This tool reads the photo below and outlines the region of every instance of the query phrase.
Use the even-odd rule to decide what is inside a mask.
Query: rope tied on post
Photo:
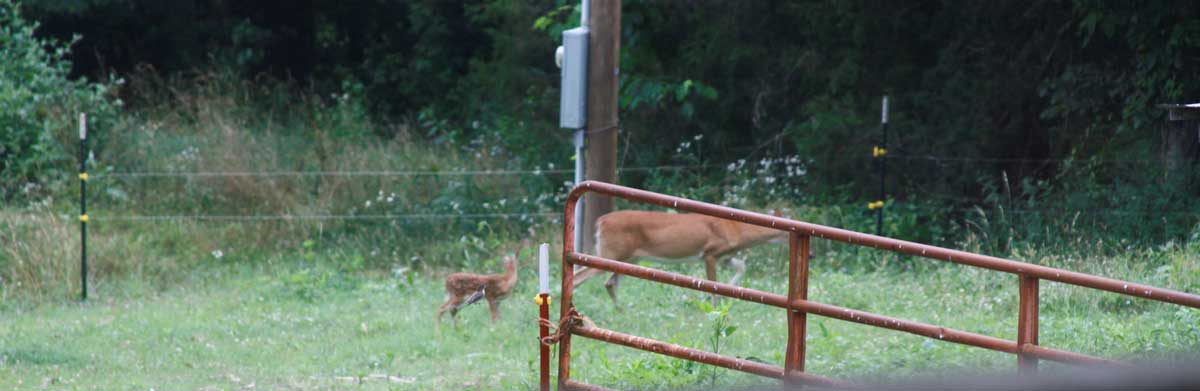
[[[594,322],[579,313],[573,305],[569,310],[567,316],[562,318],[557,326],[547,319],[538,319],[538,324],[549,328],[555,332],[551,335],[540,339],[540,341],[543,345],[550,346],[557,344],[559,340],[565,336],[570,334],[574,328],[579,326],[590,327],[595,327]]]

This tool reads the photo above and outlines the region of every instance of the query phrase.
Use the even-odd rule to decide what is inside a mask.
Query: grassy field
[[[0,388],[106,390],[187,389],[207,390],[258,389],[531,389],[536,381],[535,307],[531,301],[536,284],[532,258],[525,254],[518,291],[502,305],[503,317],[496,325],[489,324],[485,305],[466,308],[460,315],[460,328],[436,328],[432,317],[444,294],[440,272],[347,271],[338,257],[319,257],[316,262],[252,267],[230,264],[212,267],[171,289],[137,292],[134,281],[101,281],[89,303],[60,301],[35,305],[8,305],[0,308]],[[833,248],[814,260],[810,298],[818,301],[1006,338],[1016,337],[1016,277],[929,261],[893,259],[889,262],[913,262],[913,267],[871,272],[838,270],[836,258],[856,254]],[[598,281],[586,284],[577,296],[578,309],[600,326],[708,350],[718,343],[720,352],[781,365],[787,323],[781,311],[726,299],[719,308],[703,308],[707,295],[630,278],[622,285],[623,311],[615,311]],[[1123,359],[1158,358],[1166,354],[1194,351],[1200,344],[1200,311],[1046,283],[1042,289],[1041,342],[1047,346]],[[808,370],[823,375],[874,378],[927,372],[1011,371],[1016,361],[1011,356],[813,316],[809,328]],[[576,338],[573,372],[579,380],[615,387],[652,388],[706,385],[754,384],[762,379]],[[752,288],[784,293],[784,248],[777,246],[753,251],[745,284]],[[1108,262],[1114,277],[1171,286],[1167,272],[1115,266],[1126,259]],[[700,276],[699,265],[683,265],[668,269]],[[727,322],[726,335],[714,338],[722,318]],[[1195,267],[1195,258],[1184,256],[1181,267]]]
[[[19,202],[0,205],[0,389],[138,390],[331,389],[532,389],[536,378],[535,263],[526,252],[518,290],[503,306],[502,321],[490,325],[485,305],[464,309],[457,329],[445,325],[438,331],[432,316],[445,297],[441,279],[452,271],[499,272],[499,250],[525,239],[556,244],[561,226],[556,220],[571,177],[548,162],[528,161],[506,149],[501,132],[459,142],[399,124],[379,138],[359,102],[345,95],[332,101],[259,92],[234,79],[213,77],[177,88],[155,87],[155,79],[130,83],[145,89],[143,108],[123,114],[96,142],[89,191],[90,301],[79,304],[77,190],[73,181],[53,182]],[[1151,243],[1072,219],[1032,219],[978,206],[966,214],[949,214],[949,206],[889,201],[888,233],[899,237],[1195,293],[1200,291],[1200,231]],[[816,241],[810,287],[811,300],[1009,339],[1016,336],[1017,278],[1009,275]],[[781,366],[787,323],[783,311],[727,299],[714,308],[704,294],[628,278],[621,286],[622,312],[611,304],[598,281],[584,285],[575,298],[578,309],[602,327]],[[1041,344],[1111,358],[1138,360],[1195,352],[1200,344],[1200,311],[1045,282],[1041,287]],[[821,375],[871,379],[912,374],[1012,371],[1016,361],[1012,356],[819,317],[809,317],[807,370]],[[858,200],[822,195],[804,184],[802,160],[795,156],[736,163],[718,173],[647,172],[642,188],[758,210],[766,203],[805,221],[868,232],[875,225]],[[646,389],[752,384],[762,379],[576,338],[572,372],[577,379],[610,387]],[[782,294],[786,287],[786,248],[776,245],[750,250],[745,286]],[[373,172],[411,169],[425,175],[191,176],[186,173],[289,172]],[[529,170],[528,175],[463,175],[486,170]],[[252,219],[302,215],[348,217],[326,220]],[[701,265],[674,265],[667,269],[700,277]],[[195,220],[190,215],[237,216],[248,220]],[[518,215],[519,219],[472,219],[487,214]],[[185,216],[180,219],[136,220],[148,216]],[[428,214],[438,219],[391,218]],[[782,174],[799,176],[781,186]],[[137,172],[166,173],[161,176],[128,175]]]

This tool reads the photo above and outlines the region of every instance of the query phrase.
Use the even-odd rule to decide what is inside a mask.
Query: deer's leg
[[[575,272],[573,279],[573,287],[577,287],[585,281],[606,272],[599,269],[586,267],[582,267],[579,271]]]
[[[436,315],[436,323],[440,325],[441,320],[443,315],[446,310],[448,302],[443,304],[439,307],[439,308]]]
[[[440,329],[440,325],[442,317],[447,308],[447,305],[451,302],[447,301],[447,302],[442,304],[439,308],[436,315],[435,326],[435,331]]]
[[[616,290],[619,285],[621,275],[617,273],[612,273],[611,277],[605,282],[605,286],[608,293],[615,307],[620,311],[621,307],[620,307],[617,299]]]
[[[460,301],[455,299],[452,295],[448,295],[447,300],[439,308],[436,317],[436,321],[439,325],[443,315],[447,310],[451,311],[451,315],[453,319],[457,307]]]
[[[711,281],[716,282],[717,280],[717,265],[719,261],[719,256],[708,253],[704,253],[703,258],[706,269],[706,278]],[[714,294],[710,295],[712,303],[715,305],[719,298]]]
[[[491,315],[491,321],[494,325],[498,318],[498,301],[492,298],[487,298]]]
[[[728,258],[728,263],[729,267],[735,271],[735,275],[731,278],[730,283],[732,285],[738,285],[746,269],[746,266],[744,261],[735,257]]]

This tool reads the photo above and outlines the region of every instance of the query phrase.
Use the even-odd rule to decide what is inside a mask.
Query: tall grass
[[[129,172],[191,173],[416,171],[443,174],[459,171],[566,167],[571,162],[529,162],[505,148],[498,135],[514,131],[477,132],[484,135],[464,142],[452,137],[430,141],[427,117],[412,123],[389,123],[369,116],[356,89],[321,97],[291,84],[266,80],[247,81],[220,71],[164,79],[149,71],[129,78],[120,91],[131,107],[111,126],[92,129],[97,135],[89,188],[92,279],[101,283],[129,276],[155,287],[168,287],[211,265],[274,262],[310,262],[312,252],[337,251],[337,259],[376,269],[441,269],[491,261],[495,247],[556,226],[558,213],[570,176],[562,174],[488,176],[453,175],[378,176],[328,175],[120,177]],[[1036,208],[1037,197],[992,202],[963,214],[955,205],[909,201],[888,203],[884,235],[1101,274],[1171,276],[1153,281],[1187,288],[1193,279],[1195,260],[1186,255],[1198,240],[1167,239],[1154,245],[1106,234],[1104,223],[1083,219],[1055,219],[1008,213],[1015,201],[1024,209]],[[720,166],[713,170],[637,173],[629,179],[651,190],[752,209],[768,204],[797,219],[871,233],[875,218],[855,199],[812,188],[805,174],[812,161],[786,156]],[[0,271],[5,296],[68,297],[78,291],[78,232],[75,219],[77,188],[71,187],[22,207],[6,207],[0,227]],[[930,263],[817,240],[813,247],[845,272],[928,270]],[[288,216],[386,216],[414,214],[442,216],[435,219],[345,219],[241,221],[115,221],[114,217],[156,215]],[[678,164],[706,164],[696,136],[678,144]],[[452,217],[493,213],[527,214],[513,219]],[[620,203],[621,208],[645,208],[636,204]]]
[[[164,80],[150,73],[130,78],[123,91],[133,106],[112,128],[92,129],[96,134],[89,192],[91,278],[102,281],[124,276],[135,276],[165,287],[209,263],[260,262],[280,253],[295,254],[294,261],[304,262],[305,243],[361,254],[363,266],[417,268],[439,265],[459,265],[488,256],[500,242],[552,220],[537,213],[551,212],[563,192],[564,175],[512,176],[424,175],[420,176],[341,175],[336,172],[415,171],[445,174],[457,171],[521,169],[520,161],[486,137],[463,145],[450,142],[435,145],[421,140],[408,125],[377,122],[366,114],[361,97],[346,93],[320,97],[281,82],[241,80],[227,72],[214,72]],[[6,208],[0,229],[5,245],[0,258],[0,272],[6,295],[67,298],[78,292],[77,188],[70,187],[65,194],[55,194],[24,207]],[[157,221],[121,221],[121,217],[197,215],[261,217],[286,216],[350,216],[346,219],[239,221],[200,221],[188,219]],[[171,175],[199,172],[218,173],[276,172],[326,172],[335,175],[201,176]],[[456,216],[510,212],[528,215],[507,219],[480,219]],[[378,219],[380,215],[436,214],[438,218]],[[141,172],[168,173],[164,176],[121,176]]]

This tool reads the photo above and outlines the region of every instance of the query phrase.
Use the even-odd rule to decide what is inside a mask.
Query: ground
[[[535,272],[523,268],[518,292],[502,304],[502,320],[490,325],[485,305],[464,308],[458,330],[445,321],[439,333],[432,318],[444,295],[439,273],[394,275],[380,272],[339,273],[326,268],[293,266],[271,269],[231,268],[214,272],[213,278],[181,282],[179,288],[128,298],[105,298],[105,283],[99,283],[90,301],[0,307],[0,389],[146,390],[321,389],[532,389],[536,381]],[[814,260],[810,298],[823,302],[1010,339],[1016,337],[1016,277],[957,265],[934,264],[905,271],[854,273],[823,268],[821,259]],[[602,327],[708,350],[717,342],[722,353],[781,365],[787,323],[782,311],[728,299],[726,336],[714,336],[720,315],[703,305],[707,295],[630,278],[622,285],[623,311],[615,311],[599,281],[583,285],[576,298],[579,310]],[[1200,311],[1048,283],[1042,286],[1041,343],[1047,346],[1121,359],[1151,358],[1200,347]],[[922,372],[1013,371],[1016,359],[1012,356],[814,316],[809,321],[807,370],[827,376],[873,378]],[[709,384],[744,384],[765,381],[754,377],[576,338],[573,373],[577,379],[606,386],[648,388]],[[751,262],[745,284],[756,289],[785,293],[782,248],[759,253],[777,260]],[[675,265],[670,270],[701,276],[701,266]]]

